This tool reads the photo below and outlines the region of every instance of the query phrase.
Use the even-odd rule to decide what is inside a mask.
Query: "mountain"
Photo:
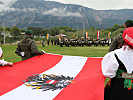
[[[8,2],[2,2],[2,0],[0,0],[0,8],[2,5],[7,9],[1,10],[0,11],[0,23],[2,23],[6,25],[4,26],[9,26],[11,27],[15,25],[21,28],[26,28],[29,26],[46,28],[58,26],[67,26],[72,27],[76,29],[89,28],[93,27],[100,28],[105,28],[113,26],[114,24],[118,24],[120,25],[124,23],[126,19],[133,19],[133,9],[112,10],[97,10],[89,8],[79,5],[69,4],[65,4],[58,2],[49,1],[41,0],[17,0],[13,1],[8,4]]]

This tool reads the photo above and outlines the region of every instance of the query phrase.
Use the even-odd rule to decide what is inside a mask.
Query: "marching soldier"
[[[63,37],[60,42],[60,47],[63,47],[64,43]]]
[[[82,37],[81,42],[81,43],[82,48],[85,44],[84,37]]]
[[[69,43],[70,44],[68,40],[69,39],[65,39],[65,44],[68,48],[69,47]]]
[[[39,51],[35,42],[33,39],[32,33],[33,34],[32,30],[27,30],[25,34],[26,34],[25,38],[20,42],[19,42],[15,52],[17,55],[22,57],[22,60],[25,60],[34,56],[43,54],[46,53],[42,50],[43,51]]]
[[[52,37],[51,42],[52,46],[53,45],[53,41],[54,42]]]
[[[47,39],[47,43],[49,46],[50,41],[51,40]]]
[[[45,46],[45,40],[43,38],[42,45],[44,48]]]
[[[59,42],[59,38],[57,38],[56,41],[57,41],[57,45],[61,44]]]

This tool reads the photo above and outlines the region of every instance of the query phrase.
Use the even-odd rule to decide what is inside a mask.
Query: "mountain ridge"
[[[6,27],[7,26],[13,26],[15,25],[21,28],[26,28],[29,26],[46,28],[60,26],[67,26],[72,27],[76,29],[90,28],[92,27],[101,28],[105,28],[113,26],[115,24],[120,24],[118,25],[124,24],[125,20],[129,19],[133,19],[133,13],[132,15],[133,9],[129,9],[113,10],[97,10],[90,8],[85,7],[80,5],[70,4],[65,4],[58,2],[51,1],[37,0],[17,0],[17,1],[12,3],[12,5],[10,5],[10,9],[9,9],[6,11],[1,11],[0,18],[0,23],[4,23]],[[1,4],[1,0],[0,2]]]

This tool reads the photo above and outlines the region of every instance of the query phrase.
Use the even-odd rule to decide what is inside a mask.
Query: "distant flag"
[[[111,32],[109,32],[108,37],[109,38],[110,38]]]
[[[73,34],[73,38],[75,38],[75,34]]]
[[[99,39],[100,31],[98,29],[97,34],[97,39]]]
[[[47,34],[47,39],[49,39],[49,34]]]
[[[63,38],[63,34],[60,34],[60,37]]]
[[[86,38],[88,38],[88,32],[86,32]]]

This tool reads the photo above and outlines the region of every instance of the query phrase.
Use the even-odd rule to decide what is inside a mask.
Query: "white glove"
[[[46,52],[44,50],[40,50],[43,51],[44,54]]]
[[[24,56],[26,54],[24,52],[20,52],[21,56]]]

